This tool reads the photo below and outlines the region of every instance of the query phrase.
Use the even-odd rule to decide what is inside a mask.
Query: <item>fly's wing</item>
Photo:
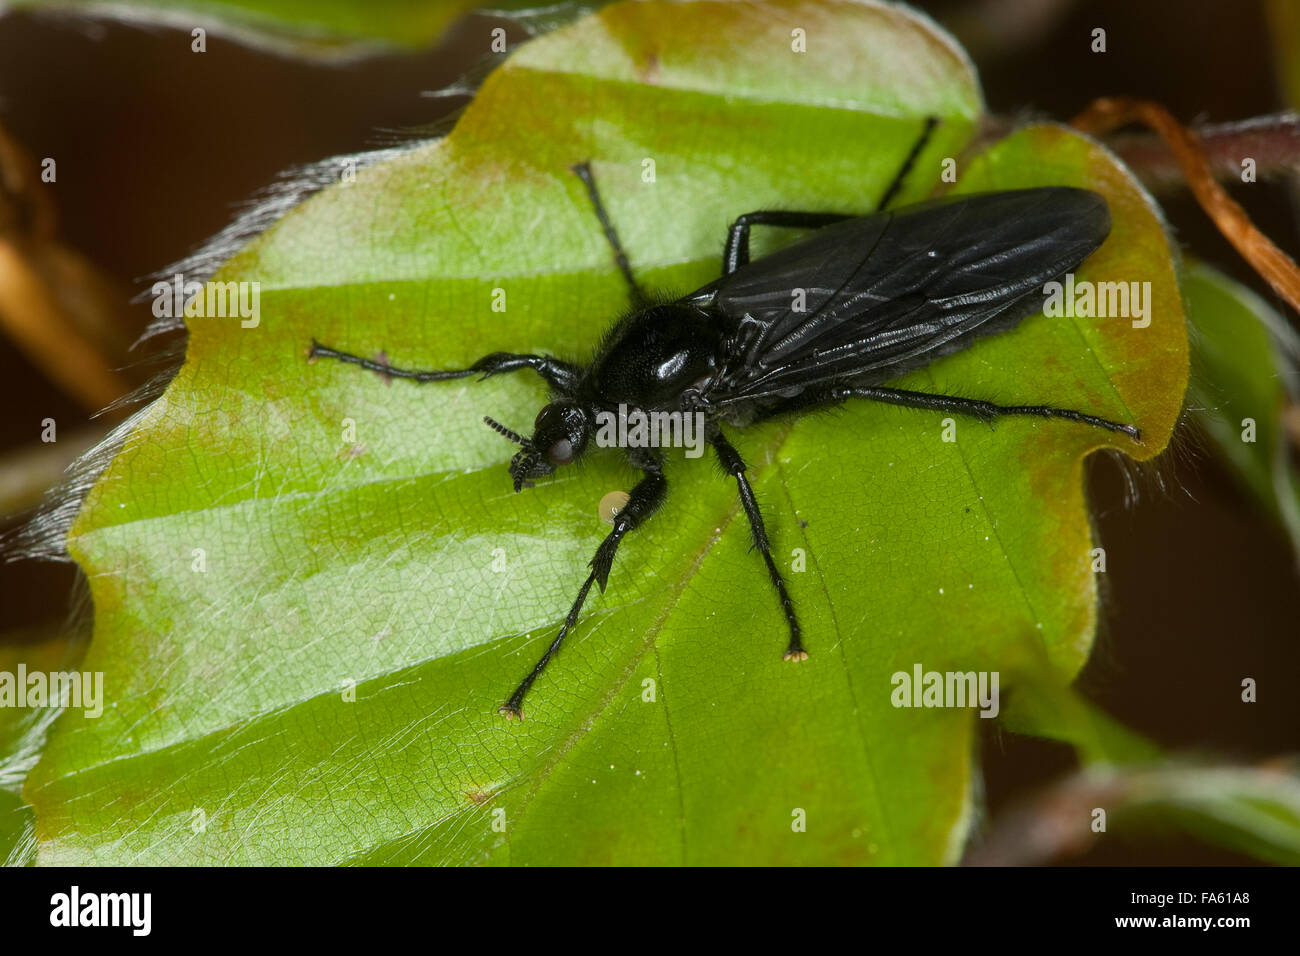
[[[973,338],[1005,330],[1040,308],[1043,285],[1077,266],[1105,240],[1111,225],[1105,199],[1095,192],[1067,187],[1045,187],[946,199],[845,221],[819,230],[788,247],[745,266],[688,296],[686,301],[720,312],[737,323],[727,351],[732,358],[704,397],[719,406],[797,392],[804,387],[837,379],[876,385],[966,346]]]

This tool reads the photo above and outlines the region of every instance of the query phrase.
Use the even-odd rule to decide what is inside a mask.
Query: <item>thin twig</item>
[[[125,301],[114,296],[110,281],[100,276],[88,261],[60,245],[55,238],[57,223],[47,185],[40,181],[35,161],[0,127],[0,332],[6,333],[49,378],[94,412],[106,407],[132,390],[131,380],[114,370],[105,352],[123,336],[115,320],[124,313]]]
[[[93,411],[101,409],[131,391],[130,383],[107,365],[105,359],[68,320],[54,293],[13,243],[0,240],[0,327],[45,371],[46,375]]]
[[[0,519],[10,518],[37,504],[45,493],[59,482],[68,466],[80,455],[96,445],[104,438],[105,429],[92,427],[64,436],[59,436],[57,442],[47,443],[33,442],[0,458]]]
[[[1218,180],[1225,182],[1242,181],[1244,159],[1253,160],[1256,178],[1262,181],[1300,174],[1300,116],[1295,113],[1280,113],[1227,123],[1199,125],[1192,128],[1200,142],[1212,172]],[[1149,188],[1157,191],[1186,187],[1184,174],[1174,153],[1159,136],[1145,132],[1107,136],[1106,143]]]
[[[1266,236],[1256,228],[1240,205],[1236,203],[1216,181],[1198,136],[1180,123],[1163,107],[1156,103],[1124,97],[1098,99],[1073,120],[1073,126],[1098,137],[1129,123],[1138,123],[1148,126],[1161,136],[1173,152],[1194,195],[1225,237],[1278,294],[1294,309],[1300,313],[1300,268]]]

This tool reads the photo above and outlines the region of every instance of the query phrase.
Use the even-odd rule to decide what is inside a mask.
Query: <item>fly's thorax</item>
[[[681,394],[690,389],[698,390],[716,374],[723,331],[697,308],[676,303],[651,306],[635,314],[620,324],[597,356],[584,382],[584,391],[595,406],[611,410],[621,404],[646,410],[677,408]]]

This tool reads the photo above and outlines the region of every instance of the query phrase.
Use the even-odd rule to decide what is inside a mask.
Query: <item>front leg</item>
[[[465,369],[442,370],[419,370],[395,368],[386,363],[339,351],[313,341],[308,353],[309,359],[329,358],[355,365],[388,377],[406,379],[421,383],[453,380],[479,375],[484,379],[497,374],[530,368],[535,371],[548,383],[565,394],[571,394],[576,387],[580,372],[577,367],[550,356],[497,352],[484,356]]]
[[[665,496],[667,484],[657,461],[647,460],[643,466],[644,476],[629,494],[629,500],[614,518],[614,526],[598,549],[589,566],[591,570],[580,591],[558,634],[545,653],[499,711],[509,719],[522,719],[522,702],[528,691],[560,648],[565,638],[575,625],[593,583],[598,583],[603,593],[619,545],[626,534],[641,524],[661,506]]]
[[[855,217],[849,214],[773,210],[759,210],[739,216],[731,225],[723,256],[723,274],[728,275],[749,263],[749,238],[751,227],[757,225],[814,229],[821,228]],[[898,192],[939,122],[937,117],[929,117],[924,121],[922,132],[877,204],[876,212],[883,211]]]

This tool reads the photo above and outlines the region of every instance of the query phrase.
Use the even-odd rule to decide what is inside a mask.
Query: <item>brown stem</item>
[[[109,355],[124,353],[130,344],[126,329],[131,318],[126,295],[86,259],[59,244],[55,236],[57,226],[50,185],[41,181],[35,160],[0,127],[0,332],[8,335],[47,376],[93,412],[101,409],[130,392],[133,383],[114,369]]]
[[[1247,158],[1254,160],[1257,178],[1264,180],[1300,173],[1300,114],[1281,113],[1228,123],[1197,126],[1194,131],[1202,146],[1208,163],[1216,178],[1223,181],[1239,181],[1242,174],[1242,161]],[[1185,186],[1185,181],[1177,157],[1161,138],[1147,132],[1108,137],[1106,143],[1151,190],[1161,190]]]
[[[53,204],[39,180],[36,163],[0,126],[0,234],[22,234],[40,242],[52,239],[56,230],[56,217]]]
[[[0,458],[0,519],[8,519],[39,503],[44,494],[61,480],[67,467],[78,457],[103,439],[105,432],[103,427],[92,427],[67,435],[58,435],[58,442],[48,443],[33,442]]]
[[[1129,123],[1139,123],[1150,127],[1165,141],[1173,152],[1192,192],[1225,237],[1278,294],[1295,310],[1300,311],[1300,268],[1267,237],[1255,227],[1245,212],[1216,181],[1198,136],[1180,123],[1158,103],[1122,97],[1098,99],[1073,120],[1073,126],[1098,137]]]
[[[55,295],[15,243],[0,240],[0,327],[59,385],[89,408],[99,410],[131,391],[130,383],[107,365],[103,357],[68,320]]]

